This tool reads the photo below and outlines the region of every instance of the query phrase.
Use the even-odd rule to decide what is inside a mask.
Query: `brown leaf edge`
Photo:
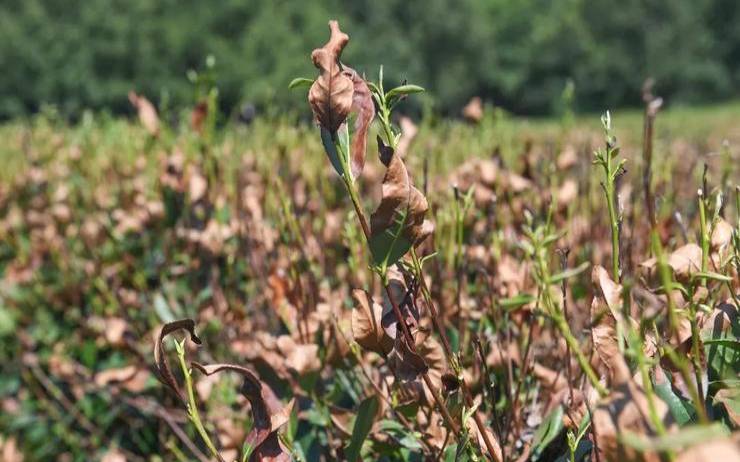
[[[367,144],[367,134],[371,123],[375,116],[375,107],[370,90],[365,80],[353,69],[345,66],[343,74],[350,78],[353,84],[354,91],[353,93],[351,111],[357,114],[355,122],[354,132],[351,144],[351,173],[353,178],[359,178],[363,170],[366,158]]]
[[[225,371],[232,371],[240,374],[244,379],[241,391],[251,404],[253,420],[253,427],[245,440],[245,444],[254,449],[249,458],[250,462],[271,461],[279,462],[291,460],[290,456],[281,443],[276,432],[289,420],[295,400],[284,406],[267,385],[263,384],[251,369],[233,364],[221,364],[203,365],[196,362],[192,362],[193,367],[208,376]]]
[[[393,225],[395,213],[404,207],[407,215],[404,223],[402,232],[405,236],[415,247],[433,232],[434,226],[431,221],[423,219],[429,207],[426,197],[415,187],[411,183],[407,168],[399,156],[395,154],[393,148],[385,144],[379,135],[377,138],[379,157],[387,169],[382,182],[382,197],[379,206],[371,215],[371,236],[375,236],[384,232]]]
[[[185,401],[184,397],[176,380],[167,362],[163,344],[164,339],[170,334],[179,330],[185,330],[189,332],[191,341],[199,345],[203,344],[195,332],[195,322],[191,319],[180,320],[164,324],[160,330],[154,350],[155,365],[161,381],[166,385],[183,401]]]

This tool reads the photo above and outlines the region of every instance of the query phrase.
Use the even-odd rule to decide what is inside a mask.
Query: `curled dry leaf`
[[[367,135],[369,127],[375,115],[375,108],[370,90],[364,79],[353,69],[345,66],[343,74],[351,79],[353,86],[353,91],[351,111],[357,113],[355,124],[354,135],[351,144],[351,173],[353,178],[358,178],[362,172],[365,163],[367,144]]]
[[[355,341],[364,348],[381,354],[385,354],[393,348],[394,339],[388,335],[382,325],[383,311],[383,307],[379,304],[372,301],[366,291],[357,289],[352,292],[355,303],[352,312],[352,320],[351,324],[352,332]]]
[[[376,264],[383,264],[390,266],[403,256],[411,247],[419,244],[429,235],[433,232],[434,225],[429,221],[424,219],[428,206],[428,202],[422,193],[411,184],[408,172],[403,162],[397,154],[378,137],[378,148],[381,161],[387,168],[382,185],[382,199],[377,209],[371,216],[371,228],[370,247]]]
[[[293,400],[285,407],[267,385],[261,382],[255,372],[245,367],[232,364],[223,364],[203,365],[193,361],[192,366],[208,376],[225,371],[231,371],[240,374],[244,379],[241,391],[250,403],[252,409],[253,423],[252,429],[246,437],[245,444],[254,449],[250,457],[250,462],[274,461],[279,462],[291,460],[289,451],[284,447],[277,434],[279,428],[288,422],[294,404]]]
[[[352,79],[343,73],[339,60],[342,52],[349,40],[349,36],[341,31],[337,21],[329,21],[331,33],[329,41],[321,48],[315,49],[311,56],[314,66],[318,69],[320,74],[309,89],[308,99],[314,115],[321,126],[331,133],[335,132],[348,116],[353,104],[354,85]]]
[[[130,91],[128,95],[129,100],[137,111],[139,120],[142,125],[150,135],[156,137],[159,133],[159,120],[156,109],[150,101],[143,96],[137,95],[134,91]]]
[[[183,319],[163,325],[158,335],[154,350],[155,364],[160,380],[174,391],[180,399],[184,401],[184,398],[177,382],[167,362],[163,344],[164,339],[170,334],[179,330],[186,330],[190,335],[191,340],[200,346],[201,341],[197,336],[195,332],[195,322],[191,319]]]

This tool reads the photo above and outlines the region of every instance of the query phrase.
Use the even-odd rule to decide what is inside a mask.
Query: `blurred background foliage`
[[[737,96],[740,80],[740,6],[738,0],[357,0],[348,3],[337,0],[221,0],[217,2],[190,0],[2,0],[0,8],[0,119],[36,112],[46,103],[56,105],[64,115],[75,117],[85,108],[121,113],[131,110],[125,94],[134,87],[161,106],[192,104],[193,88],[186,77],[187,70],[203,68],[207,56],[213,55],[222,110],[233,114],[243,103],[253,103],[261,112],[277,112],[296,105],[296,94],[285,90],[292,77],[315,74],[308,54],[328,37],[327,19],[336,17],[352,39],[343,59],[374,78],[381,63],[385,65],[385,78],[392,83],[407,79],[431,90],[424,104],[446,114],[457,114],[462,104],[475,95],[517,114],[557,114],[563,90],[570,78],[575,84],[575,105],[581,111],[640,104],[640,85],[650,75],[658,81],[657,92],[675,103],[705,102]]]

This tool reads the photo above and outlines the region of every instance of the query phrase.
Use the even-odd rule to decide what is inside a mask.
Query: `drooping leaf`
[[[369,434],[375,420],[380,404],[378,397],[373,395],[364,400],[360,405],[357,416],[355,420],[351,438],[349,446],[345,450],[345,459],[351,462],[356,461],[360,458],[360,452],[363,444]]]
[[[331,164],[340,176],[345,176],[350,174],[346,170],[345,166],[349,164],[350,149],[349,138],[349,133],[347,124],[342,124],[336,132],[332,133],[323,127],[321,127],[321,138],[323,146]]]
[[[179,330],[186,330],[190,335],[191,340],[200,346],[201,341],[197,336],[195,332],[195,322],[191,319],[180,320],[164,324],[159,332],[154,349],[155,366],[162,381],[175,392],[180,399],[184,401],[184,397],[176,380],[172,373],[167,361],[164,349],[163,342],[166,337],[172,333]]]
[[[318,48],[313,51],[311,57],[314,65],[319,71],[319,77],[314,81],[309,90],[308,99],[314,115],[321,126],[331,133],[335,132],[346,119],[350,112],[353,101],[354,86],[351,78],[342,73],[341,65],[339,61],[342,52],[349,40],[349,36],[341,31],[337,21],[330,21],[329,25],[331,32],[330,39],[322,48]]]
[[[378,148],[381,161],[387,168],[382,187],[382,199],[377,209],[371,216],[371,229],[370,248],[375,264],[387,267],[397,262],[411,247],[420,243],[433,232],[433,225],[428,221],[424,219],[428,206],[427,200],[419,190],[412,186],[407,170],[402,160],[394,153],[393,149],[383,143],[382,139],[378,136]]]
[[[279,439],[277,434],[278,430],[290,420],[291,413],[294,403],[293,399],[286,407],[282,404],[269,387],[261,382],[255,372],[248,368],[233,364],[221,364],[203,365],[193,361],[192,367],[207,375],[211,375],[226,371],[231,371],[240,374],[244,379],[241,391],[250,403],[252,411],[253,426],[246,438],[244,443],[245,447],[251,448],[250,462],[287,462],[291,460],[290,454]]]

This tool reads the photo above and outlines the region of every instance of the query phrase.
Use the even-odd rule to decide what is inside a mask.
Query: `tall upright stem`
[[[422,373],[422,379],[429,389],[438,408],[445,422],[460,441],[461,436],[461,432],[459,427],[449,413],[443,400],[439,392],[432,382],[427,373]],[[367,242],[370,243],[370,229],[363,209],[360,203],[356,188],[351,179],[343,176],[344,183],[349,194],[354,208]],[[393,310],[395,316],[398,323],[401,327],[405,340],[410,350],[416,353],[416,347],[415,342],[408,327],[405,322],[403,316],[397,303],[386,280],[383,280],[382,283]]]

